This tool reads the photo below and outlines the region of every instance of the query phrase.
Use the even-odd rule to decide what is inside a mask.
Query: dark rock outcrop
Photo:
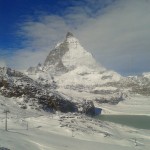
[[[82,113],[86,114],[87,115],[94,116],[95,114],[95,107],[93,102],[91,101],[85,101],[82,105]]]
[[[1,73],[0,76],[0,91],[1,95],[2,95],[9,98],[14,97],[18,98],[22,98],[23,100],[22,102],[18,102],[18,106],[23,109],[27,109],[28,106],[29,105],[32,109],[40,110],[42,109],[46,111],[60,111],[65,113],[70,112],[79,112],[78,109],[78,104],[70,101],[70,99],[67,99],[59,94],[58,92],[52,91],[47,87],[38,83],[27,76],[19,72],[14,71],[9,68],[0,68],[0,70],[5,70],[5,72]],[[88,115],[94,115],[94,106],[92,102],[88,102],[82,106],[83,108],[83,113],[87,114]]]
[[[0,147],[0,150],[11,150],[9,149],[4,147]]]
[[[30,103],[29,105],[36,109],[39,108],[41,108],[45,110],[53,110],[57,111],[58,110],[62,112],[74,112],[78,110],[75,104],[76,103],[71,102],[63,97],[59,95],[59,93],[53,91],[52,93],[49,89],[33,80],[27,76],[21,73],[14,70],[12,70],[9,68],[0,68],[1,73],[0,76],[0,93],[4,96],[9,98],[14,97],[18,98],[16,97],[24,98],[24,100],[22,103],[18,103],[18,106],[19,104],[20,108],[27,109],[27,107],[26,103]]]

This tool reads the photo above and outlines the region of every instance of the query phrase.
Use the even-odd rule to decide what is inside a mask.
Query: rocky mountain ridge
[[[43,85],[35,81],[24,74],[18,71],[13,70],[9,68],[3,67],[2,69],[0,66],[0,94],[8,98],[16,98],[18,106],[23,109],[34,109],[39,111],[43,110],[48,111],[54,112],[52,111],[71,112],[83,112],[86,114],[94,115],[94,106],[92,102],[89,102],[85,104],[81,103],[76,103],[70,99],[71,98],[62,95],[53,89],[56,89],[54,88],[47,88],[47,85]],[[2,104],[0,105],[4,105],[6,104]]]

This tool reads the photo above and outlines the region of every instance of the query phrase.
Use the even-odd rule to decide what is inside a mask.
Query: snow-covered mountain
[[[58,43],[55,48],[51,51],[50,52],[46,59],[44,63],[44,68],[43,68],[45,71],[48,70],[52,73],[50,74],[58,75],[60,71],[60,74],[62,74],[62,72],[67,72],[73,70],[78,67],[85,66],[89,68],[95,68],[103,70],[105,68],[99,68],[96,62],[90,53],[85,50],[80,44],[78,39],[74,37],[72,33],[68,32],[65,39],[62,43]]]
[[[130,83],[131,86],[132,84],[132,92],[135,93],[146,96],[150,96],[150,73],[143,73],[142,75],[136,76],[131,76],[127,78],[129,83]]]
[[[144,77],[150,79],[150,72],[146,72],[142,74],[143,76]]]
[[[9,101],[5,101],[4,99],[3,103],[0,99],[0,104],[3,106],[15,104],[19,107],[23,109],[33,110],[42,111],[42,110],[47,111],[54,112],[52,111],[71,112],[83,112],[83,113],[92,115],[95,114],[93,101],[87,101],[85,105],[84,101],[79,103],[78,103],[72,100],[71,97],[63,95],[55,90],[55,86],[52,84],[41,84],[41,83],[34,80],[22,73],[18,71],[13,70],[9,68],[3,67],[2,69],[0,66],[0,95],[9,99]]]
[[[122,77],[117,73],[113,71],[109,70],[108,70],[101,65],[96,62],[91,53],[90,53],[82,47],[79,41],[72,33],[68,32],[63,42],[57,44],[55,48],[51,50],[44,63],[45,64],[40,64],[36,67],[31,67],[28,69],[26,74],[35,80],[43,84],[48,83],[56,83],[57,89],[57,91],[70,96],[74,98],[79,100],[86,99],[91,100],[95,100],[103,102],[117,103],[121,100],[123,99],[123,93],[122,89],[119,89],[115,87],[109,86],[110,83],[115,83],[120,81]]]

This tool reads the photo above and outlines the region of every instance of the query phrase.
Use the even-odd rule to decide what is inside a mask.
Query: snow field
[[[148,150],[150,145],[150,136],[149,138],[150,131],[146,130],[138,130],[124,126],[113,124],[115,123],[103,122],[95,119],[80,115],[76,114],[62,114],[56,113],[58,114],[45,114],[40,116],[32,117],[32,113],[31,116],[27,118],[16,118],[12,115],[8,120],[8,132],[4,131],[4,122],[5,120],[1,118],[0,127],[0,146],[8,148],[12,150],[21,150],[19,149],[25,150],[29,149],[36,150],[77,150],[75,149],[92,150],[90,149],[96,150],[100,148],[108,150],[128,150],[141,149]],[[27,131],[26,124],[28,121],[28,129]]]

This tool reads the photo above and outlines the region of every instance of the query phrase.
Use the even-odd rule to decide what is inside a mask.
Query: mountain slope
[[[23,109],[35,110],[42,111],[42,110],[50,112],[60,111],[65,113],[68,112],[81,112],[90,115],[94,115],[95,113],[95,108],[93,102],[89,101],[85,103],[84,101],[79,103],[78,103],[68,96],[56,91],[54,87],[49,84],[42,84],[39,82],[35,81],[29,77],[24,74],[19,72],[20,71],[11,70],[13,69],[2,67],[4,68],[0,68],[0,94],[10,100],[9,105],[11,105],[10,103],[16,103],[16,105]],[[5,106],[6,101],[1,102],[0,100],[1,105]]]
[[[16,104],[22,108],[25,109],[32,109],[49,111],[58,110],[63,112],[76,111],[77,111],[77,106],[72,102],[65,97],[64,97],[57,92],[52,89],[52,87],[47,88],[47,86],[42,85],[22,73],[21,73],[18,71],[13,70],[9,68],[7,68],[3,67],[5,68],[0,68],[0,95],[2,95],[8,98],[16,98]]]

